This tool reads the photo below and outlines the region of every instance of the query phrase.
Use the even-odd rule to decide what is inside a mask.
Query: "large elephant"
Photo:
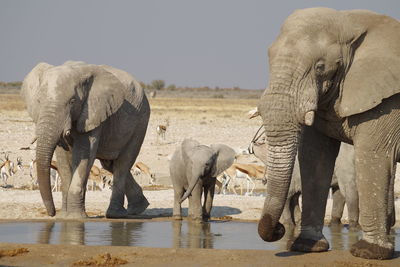
[[[311,8],[296,11],[286,19],[277,38],[268,50],[270,73],[268,88],[261,97],[258,109],[262,117],[268,143],[267,160],[268,177],[267,194],[258,228],[259,236],[266,241],[279,240],[284,234],[284,227],[278,222],[285,203],[295,159],[298,152],[303,193],[302,198],[303,204],[300,235],[290,246],[290,250],[308,252],[328,250],[329,245],[322,232],[326,202],[336,159],[341,141],[354,145],[357,189],[359,193],[360,223],[363,233],[363,238],[351,246],[351,254],[365,258],[384,259],[393,257],[394,248],[388,237],[389,224],[387,218],[393,210],[391,206],[393,195],[389,193],[393,183],[393,167],[399,159],[400,135],[400,23],[395,19],[365,10],[341,11],[325,8]]]
[[[203,145],[196,141],[191,139],[185,139],[179,147],[175,151],[170,162],[170,173],[174,191],[174,199],[173,216],[177,219],[181,219],[181,204],[185,199],[189,197],[189,216],[196,221],[208,220],[210,217],[216,181],[216,177],[232,165],[235,157],[235,151],[231,148],[222,144],[213,144],[209,146]],[[204,206],[201,205],[201,199],[204,191]]]
[[[331,183],[332,195],[333,200],[331,216],[332,214],[331,224],[340,224],[345,203],[347,204],[349,228],[353,230],[358,230],[359,209],[358,196],[354,167],[354,150],[352,146],[342,142],[336,161]],[[301,183],[300,170],[297,157],[296,159],[293,170],[286,202],[281,216],[280,221],[284,226],[291,229],[301,221],[300,214],[299,198],[302,192]],[[262,160],[266,160],[267,145],[262,139],[251,146],[255,156]]]
[[[114,179],[110,204],[106,213],[106,217],[116,218],[125,217],[129,214],[137,214],[145,210],[149,204],[143,193],[141,188],[134,180],[130,172],[141,147],[146,131],[150,114],[150,108],[143,90],[138,82],[129,74],[121,70],[106,65],[92,65],[81,62],[69,61],[59,66],[53,66],[46,63],[39,63],[25,78],[22,85],[21,93],[25,100],[28,112],[36,124],[37,150],[36,148],[37,174],[40,192],[45,206],[49,215],[54,216],[56,212],[51,192],[49,175],[51,160],[55,150],[62,183],[62,200],[61,217],[76,218],[87,217],[84,206],[86,186],[90,170],[96,157],[100,160],[104,168],[113,173]],[[124,194],[128,200],[128,211],[124,207]]]

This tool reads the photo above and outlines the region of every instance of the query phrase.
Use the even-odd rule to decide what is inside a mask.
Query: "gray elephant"
[[[286,199],[296,155],[298,153],[301,176],[303,204],[300,235],[289,247],[293,251],[316,252],[329,250],[329,244],[322,232],[327,197],[335,164],[341,142],[353,144],[355,153],[356,184],[359,194],[360,224],[363,231],[362,239],[352,245],[350,251],[354,256],[373,259],[385,259],[393,257],[394,247],[388,236],[389,225],[388,219],[393,211],[393,190],[393,167],[400,157],[400,22],[390,17],[363,10],[341,11],[325,8],[312,8],[297,11],[288,17],[282,26],[280,34],[268,50],[270,74],[268,88],[261,97],[258,109],[262,117],[268,144],[267,158],[268,177],[267,194],[258,227],[258,233],[262,239],[269,242],[279,240],[284,234],[284,227],[279,221]]]
[[[53,66],[46,63],[39,63],[25,78],[22,85],[21,93],[25,100],[28,112],[36,124],[37,150],[36,148],[37,172],[40,192],[45,206],[49,215],[53,217],[56,213],[50,186],[50,165],[54,151],[57,157],[59,172],[62,182],[62,200],[61,217],[76,218],[82,218],[87,217],[85,210],[85,193],[89,172],[96,158],[100,160],[103,167],[112,173],[114,177],[110,203],[105,216],[111,218],[125,217],[129,214],[138,214],[145,210],[149,204],[143,193],[141,188],[134,180],[130,172],[141,147],[146,131],[150,114],[150,108],[143,90],[137,81],[129,74],[124,71],[103,65],[92,65],[81,62],[70,61],[58,66]],[[128,200],[128,211],[124,207],[124,194]]]
[[[351,145],[342,143],[336,162],[331,184],[333,199],[331,224],[340,224],[345,203],[347,204],[349,225],[349,228],[353,230],[358,230],[358,224],[359,213],[358,202],[358,194],[355,181],[354,160],[354,150]],[[298,225],[301,220],[301,213],[299,203],[299,198],[301,194],[301,180],[298,160],[296,157],[287,198],[280,220],[282,224],[289,228],[294,228],[295,225]],[[255,156],[262,160],[267,158],[264,154],[267,150],[264,139],[253,144],[252,148]]]
[[[189,198],[189,216],[196,221],[207,221],[210,217],[214,195],[215,185],[217,176],[232,165],[235,155],[235,151],[231,148],[222,144],[213,144],[209,146],[203,145],[196,141],[191,139],[185,139],[179,147],[175,151],[170,162],[170,173],[174,191],[174,199],[173,216],[177,219],[182,219],[181,212],[181,203],[187,198]],[[204,192],[204,203],[202,207],[201,203],[201,199]]]

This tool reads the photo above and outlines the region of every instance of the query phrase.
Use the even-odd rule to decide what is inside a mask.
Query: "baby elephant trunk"
[[[198,176],[197,179],[192,179],[189,184],[188,188],[182,197],[179,202],[181,204],[184,200],[190,196],[194,188],[197,184],[200,179],[200,176]]]

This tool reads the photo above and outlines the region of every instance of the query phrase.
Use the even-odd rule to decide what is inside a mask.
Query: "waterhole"
[[[92,222],[52,221],[50,222],[14,222],[0,223],[0,242],[39,244],[69,244],[115,246],[134,246],[168,248],[252,249],[271,250],[285,250],[287,241],[290,236],[290,232],[280,241],[270,243],[262,241],[257,234],[257,223],[226,221],[228,222],[214,221],[200,224],[187,221],[127,222]],[[346,227],[324,227],[324,235],[329,241],[332,250],[346,250],[361,237],[361,232],[348,231]],[[395,245],[396,252],[400,250],[399,229],[393,229],[391,235]]]

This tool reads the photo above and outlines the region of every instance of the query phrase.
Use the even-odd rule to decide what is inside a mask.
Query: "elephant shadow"
[[[129,216],[129,218],[142,219],[147,219],[162,217],[171,217],[173,212],[173,208],[154,208],[150,209],[146,209],[142,214],[138,215]],[[242,211],[239,209],[227,206],[214,206],[212,209],[211,213],[211,217],[224,217],[226,216],[240,214]],[[182,215],[185,217],[189,216],[188,215],[188,208],[182,208]]]

